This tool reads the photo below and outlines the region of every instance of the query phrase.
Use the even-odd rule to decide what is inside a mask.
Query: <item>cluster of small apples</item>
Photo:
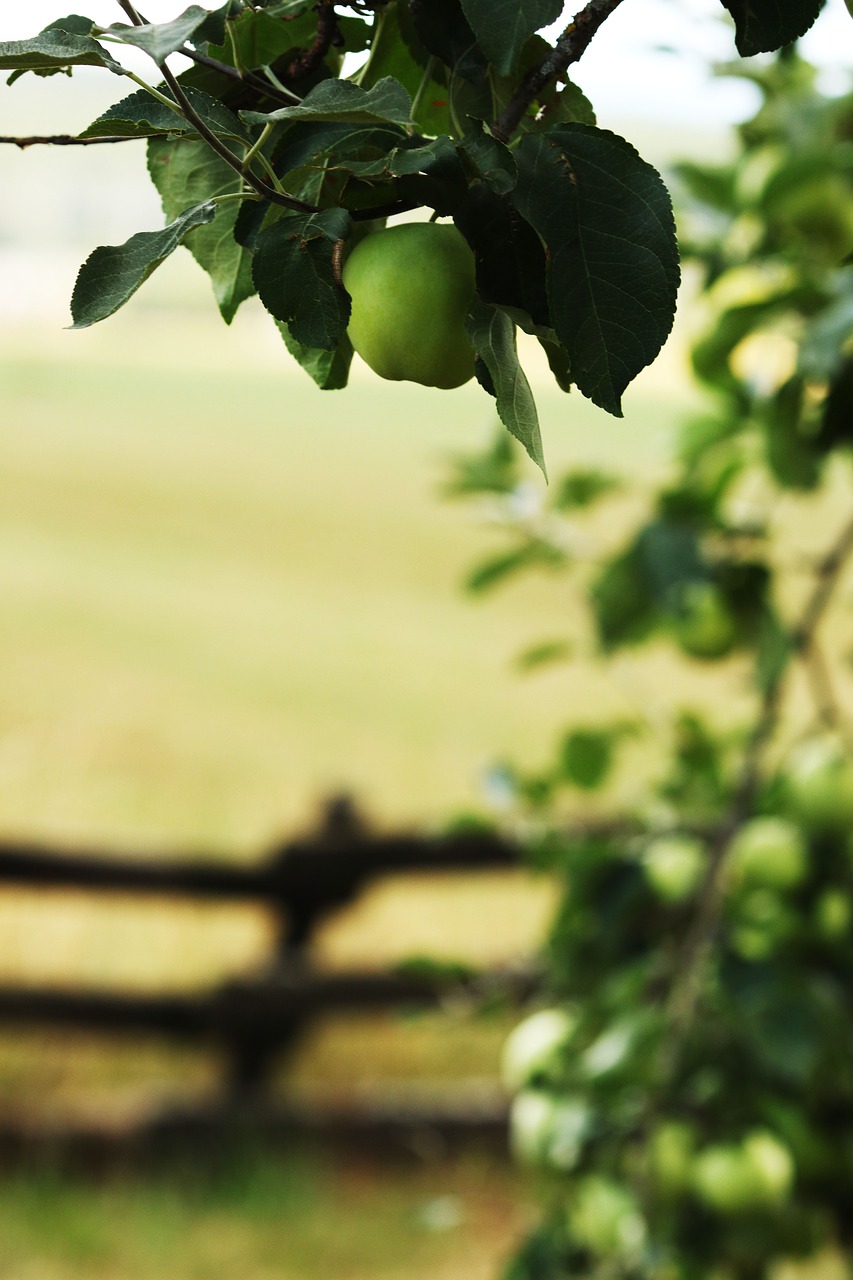
[[[688,927],[710,863],[708,841],[688,833],[660,834],[629,850],[617,842],[594,844],[565,855],[566,895],[556,946],[563,957],[566,1004],[537,1011],[518,1026],[505,1044],[501,1076],[510,1095],[510,1143],[515,1159],[564,1179],[566,1209],[564,1239],[577,1267],[588,1266],[590,1255],[634,1257],[694,1230],[751,1252],[807,1249],[813,1224],[826,1210],[828,1191],[853,1161],[834,1147],[819,1106],[792,1104],[786,1063],[776,1072],[775,1053],[796,1052],[798,1036],[810,1037],[808,1050],[828,1064],[825,1085],[846,1116],[850,1110],[838,1058],[845,996],[839,986],[828,1022],[786,1031],[779,1048],[764,1049],[761,1031],[747,1026],[752,1016],[727,983],[756,982],[776,1027],[800,1016],[797,992],[808,991],[814,965],[821,983],[849,973],[853,941],[853,760],[839,739],[821,734],[793,750],[763,797],[775,812],[757,814],[741,825],[730,842],[724,865],[721,945],[707,1024],[697,1029],[683,1077],[663,1105],[670,1115],[650,1120],[640,1100],[657,1083],[658,1050],[668,1035],[664,1014],[645,994],[667,976],[680,951],[671,941]]]
[[[792,902],[810,874],[809,841],[830,841],[853,850],[853,758],[838,739],[827,735],[803,741],[788,757],[775,784],[779,813],[757,816],[744,823],[733,838],[727,857],[727,887],[728,915],[734,949],[746,959],[768,958],[782,941],[801,926]],[[641,860],[646,880],[662,903],[674,906],[687,904],[699,889],[707,866],[708,852],[703,841],[692,835],[676,834],[654,838],[644,848]],[[843,882],[821,886],[813,905],[813,922],[818,933],[829,941],[845,934],[853,923],[853,888],[849,874]],[[853,855],[848,863],[853,873]]]
[[[342,279],[353,304],[347,332],[353,347],[371,369],[387,380],[407,380],[442,389],[453,389],[467,382],[474,374],[475,355],[464,326],[475,292],[475,256],[454,224],[413,222],[397,224],[369,235],[357,243],[344,264]]]
[[[788,1201],[794,1186],[796,1169],[793,1155],[788,1147],[777,1135],[765,1128],[752,1129],[738,1140],[711,1143],[699,1148],[695,1127],[685,1120],[667,1120],[658,1125],[650,1137],[645,1151],[648,1173],[656,1194],[666,1198],[692,1194],[709,1209],[723,1215],[737,1215],[782,1207]]]
[[[567,1206],[567,1226],[575,1246],[601,1256],[630,1256],[646,1243],[651,1229],[630,1168],[623,1178],[590,1170],[584,1151],[601,1131],[601,1121],[584,1092],[565,1088],[569,1057],[590,1057],[590,1048],[582,1049],[578,1042],[579,1016],[574,1010],[557,1007],[539,1010],[516,1027],[505,1044],[501,1074],[506,1088],[515,1093],[510,1109],[510,1147],[515,1159],[526,1165],[572,1176]],[[796,1173],[794,1157],[783,1139],[765,1127],[750,1129],[735,1140],[701,1142],[695,1125],[685,1120],[666,1120],[657,1124],[647,1139],[639,1163],[639,1185],[650,1187],[655,1201],[689,1200],[712,1214],[727,1217],[773,1213],[783,1208],[792,1194]]]

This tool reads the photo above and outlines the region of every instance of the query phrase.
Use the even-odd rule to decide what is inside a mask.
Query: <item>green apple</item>
[[[515,1027],[505,1043],[501,1061],[501,1078],[506,1088],[513,1092],[531,1085],[554,1085],[560,1081],[566,1050],[576,1031],[577,1017],[566,1009],[551,1008],[537,1011]]]
[[[794,1160],[788,1148],[772,1133],[766,1130],[756,1130],[747,1135],[743,1141],[742,1147],[752,1172],[755,1202],[759,1204],[781,1204],[787,1199],[791,1191],[795,1174]]]
[[[674,635],[682,650],[690,656],[702,659],[714,659],[724,656],[730,652],[737,638],[737,625],[726,600],[719,588],[712,582],[694,582],[687,585],[681,596],[673,622]]]
[[[819,934],[828,941],[841,940],[848,935],[853,924],[853,903],[848,893],[839,888],[829,888],[822,893],[815,905],[815,921]]]
[[[568,1206],[568,1218],[571,1235],[596,1253],[608,1255],[634,1251],[642,1244],[646,1234],[646,1226],[636,1201],[629,1191],[613,1179],[597,1175],[589,1175],[580,1181]]]
[[[792,752],[785,766],[784,783],[788,810],[809,829],[821,832],[840,831],[853,827],[853,759],[835,738],[828,736],[806,740]]]
[[[646,1149],[646,1155],[649,1174],[656,1191],[666,1196],[676,1196],[690,1185],[692,1164],[695,1146],[695,1134],[691,1126],[686,1121],[668,1120],[659,1124],[650,1137]]]
[[[756,961],[765,959],[776,951],[779,945],[797,929],[799,921],[797,915],[777,892],[770,888],[750,888],[736,897],[733,906],[734,917],[732,939],[736,951],[746,959]]]
[[[692,1170],[692,1184],[697,1196],[710,1208],[724,1215],[736,1214],[754,1208],[754,1176],[749,1160],[740,1146],[735,1144],[715,1144],[704,1149],[694,1160]]]
[[[792,1188],[795,1171],[793,1158],[787,1147],[773,1134],[766,1130],[755,1130],[748,1134],[741,1143],[718,1144],[707,1147],[694,1160],[692,1181],[695,1192],[709,1207],[722,1214],[731,1215],[780,1206],[787,1198]]]
[[[808,869],[808,849],[800,828],[789,819],[773,816],[761,816],[746,822],[735,835],[728,854],[731,878],[735,885],[761,886],[781,890],[793,888],[804,879]]]
[[[705,848],[700,840],[686,836],[668,836],[653,840],[645,849],[642,856],[642,865],[645,876],[657,895],[666,902],[674,904],[687,900],[698,886],[706,861]]]
[[[465,332],[464,322],[474,296],[475,268],[473,253],[457,228],[451,224],[417,222],[394,225],[368,236],[356,245],[343,266],[342,279],[353,305],[347,333],[355,350],[378,375],[389,380],[407,380],[445,389],[459,387],[474,375],[474,352]]]
[[[579,1098],[557,1094],[530,1088],[518,1093],[511,1104],[509,1116],[509,1145],[513,1157],[521,1163],[565,1171],[572,1169],[577,1163],[590,1128],[591,1114],[586,1104]]]

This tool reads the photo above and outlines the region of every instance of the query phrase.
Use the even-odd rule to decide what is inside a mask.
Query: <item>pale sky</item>
[[[603,117],[611,110],[623,117],[629,109],[647,118],[659,117],[686,124],[732,122],[749,113],[752,100],[745,86],[717,82],[709,89],[705,68],[709,58],[723,60],[736,56],[730,30],[719,0],[630,0],[604,24],[575,72],[578,83],[589,93]],[[853,66],[853,24],[842,0],[828,0],[825,11],[803,43],[804,53],[821,64],[840,72]],[[69,0],[32,0],[27,4],[8,6],[0,18],[0,39],[25,38],[70,10]],[[77,7],[102,25],[126,19],[116,0],[78,0]],[[149,21],[172,19],[187,7],[189,0],[145,0],[142,8]],[[654,46],[668,46],[673,52],[664,52]],[[576,7],[568,3],[566,16]]]

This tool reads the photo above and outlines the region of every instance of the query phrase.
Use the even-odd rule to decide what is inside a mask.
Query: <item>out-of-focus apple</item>
[[[643,850],[642,865],[646,878],[659,897],[669,903],[678,903],[688,898],[698,886],[705,863],[705,848],[700,840],[687,836],[661,836],[653,841]]]
[[[836,739],[828,736],[810,739],[802,743],[790,754],[783,777],[788,811],[809,829],[818,832],[843,830],[853,828],[853,759]]]
[[[752,886],[764,886],[780,890],[792,889],[803,880],[808,868],[808,851],[802,832],[794,822],[782,817],[764,816],[754,818],[743,825],[734,837],[729,854],[730,872],[734,883]]]
[[[564,1008],[551,1008],[537,1011],[515,1027],[505,1042],[501,1062],[501,1079],[506,1088],[513,1092],[531,1086],[552,1086],[558,1083],[562,1075],[566,1050],[574,1035],[577,1024],[577,1017]]]
[[[575,1167],[589,1131],[591,1116],[588,1107],[581,1099],[553,1094],[543,1090],[526,1089],[518,1093],[511,1104],[509,1118],[509,1142],[512,1156],[521,1163],[566,1171]]]

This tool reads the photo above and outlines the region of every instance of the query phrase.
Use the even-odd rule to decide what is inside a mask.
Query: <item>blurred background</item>
[[[562,632],[575,607],[564,580],[530,579],[483,603],[465,597],[460,587],[491,536],[488,518],[445,499],[450,458],[483,445],[495,428],[485,396],[470,385],[452,395],[377,380],[361,365],[346,392],[320,394],[291,360],[257,300],[245,304],[229,330],[216,315],[206,279],[186,253],[175,254],[123,310],[100,327],[69,333],[68,303],[77,269],[92,248],[162,224],[140,143],[82,148],[0,147],[0,600],[0,841],[257,864],[279,839],[312,829],[329,794],[351,792],[377,830],[438,831],[462,815],[500,816],[496,768],[508,755],[542,759],[568,715],[633,712],[631,682],[617,661],[605,672],[570,663],[521,674],[516,659],[532,639]],[[68,1171],[55,1161],[5,1169],[0,1187],[0,1280],[221,1275],[226,1267],[254,1277],[302,1275],[476,1277],[492,1275],[528,1216],[528,1197],[498,1149],[454,1155],[426,1142],[391,1169],[365,1152],[231,1150],[224,1159],[154,1170]],[[196,992],[265,963],[275,925],[264,911],[5,889],[0,894],[0,983]],[[663,169],[678,155],[727,149],[727,126],[751,110],[750,86],[709,82],[708,62],[734,53],[717,0],[651,0],[617,15],[601,32],[577,75],[605,125],[625,134]],[[551,885],[526,873],[384,882],[319,930],[315,953],[326,967],[392,965],[415,955],[474,965],[506,964],[535,954],[554,900]],[[71,1125],[130,1128],[159,1104],[214,1095],[220,1078],[212,1055],[149,1041],[112,1047],[92,1038],[28,1032],[0,1036],[0,1116],[45,1133]],[[400,1088],[498,1091],[499,1048],[516,1015],[506,1008],[477,1016],[464,1007],[406,1018],[343,1019],[306,1039],[276,1088],[335,1097]],[[631,387],[621,422],[549,386],[532,350],[527,353],[549,462],[617,466],[641,481],[665,468],[675,425],[695,399],[682,356],[691,317],[686,307],[664,356]],[[70,80],[25,78],[0,94],[0,134],[77,133],[123,92],[112,76],[81,70]],[[833,0],[803,50],[827,68],[850,41],[843,0]],[[40,0],[0,16],[0,38],[30,36],[66,9]],[[520,502],[540,502],[543,482],[532,467]],[[85,9],[95,20],[117,20],[116,6],[102,1]],[[182,6],[150,0],[148,18],[169,18]]]

